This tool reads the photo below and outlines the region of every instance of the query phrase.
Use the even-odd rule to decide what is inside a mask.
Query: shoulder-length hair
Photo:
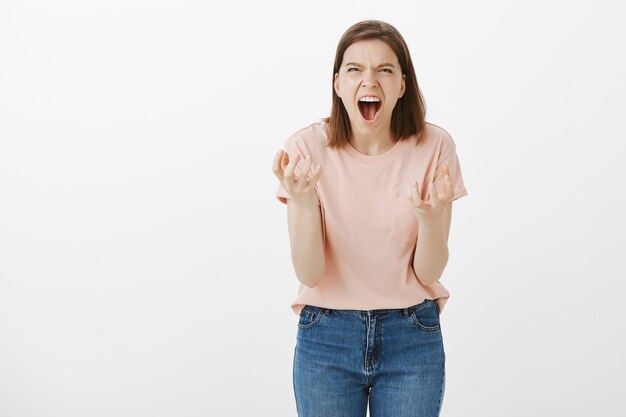
[[[341,66],[346,49],[353,43],[361,40],[380,39],[389,45],[396,55],[405,78],[405,93],[397,102],[392,113],[390,130],[395,141],[406,139],[416,134],[418,144],[422,141],[425,135],[425,114],[426,110],[425,103],[417,82],[414,68],[406,42],[396,28],[385,22],[377,20],[366,20],[357,23],[350,27],[343,35],[338,44],[335,57],[332,79],[332,107],[330,117],[323,119],[328,125],[328,145],[332,148],[340,148],[348,144],[352,134],[349,117],[340,98],[334,88],[334,78]]]

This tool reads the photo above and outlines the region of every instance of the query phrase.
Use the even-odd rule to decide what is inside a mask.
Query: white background
[[[623,14],[617,1],[522,1],[306,2],[231,1],[215,6],[206,1],[14,1],[0,2],[0,417],[190,416],[296,416],[291,374],[297,319],[289,307],[299,287],[290,260],[285,207],[275,197],[277,181],[271,170],[273,156],[291,133],[329,114],[332,66],[337,40],[350,25],[368,17],[385,20],[397,27],[408,42],[427,105],[427,120],[445,128],[455,140],[468,195],[454,203],[449,262],[441,282],[452,294],[441,316],[447,363],[443,417],[625,416],[623,393],[626,384],[624,307],[625,169],[624,96],[626,92]]]

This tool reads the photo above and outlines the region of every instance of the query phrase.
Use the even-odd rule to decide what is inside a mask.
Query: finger
[[[449,175],[446,175],[444,178],[445,189],[446,193],[445,199],[446,201],[450,201],[453,199],[454,195],[454,190],[451,179]]]
[[[451,179],[449,167],[447,164],[442,167],[440,176],[435,182],[436,187],[439,197],[442,202],[445,202],[452,198],[453,194],[453,189],[451,185]]]
[[[420,198],[419,185],[417,181],[415,181],[411,187],[411,198],[413,203],[415,207],[420,208],[422,208],[424,204],[423,200]]]
[[[312,159],[310,155],[308,155],[304,160],[304,162],[302,168],[303,178],[308,178],[312,163]]]
[[[296,154],[296,156],[290,160],[286,168],[285,167],[284,177],[289,181],[295,181],[298,179],[294,176],[294,172],[297,164],[300,159],[300,154]]]
[[[310,185],[311,183],[314,187],[322,174],[322,168],[320,164],[319,164],[312,170],[313,174],[311,176],[310,181]]]
[[[287,152],[283,152],[283,155],[281,161],[281,167],[283,171],[285,170],[290,160],[289,154]]]
[[[281,166],[281,161],[283,157],[284,152],[281,148],[275,155],[273,162],[273,171],[277,178],[281,181],[282,181],[283,177],[283,170]]]
[[[439,194],[434,183],[430,183],[429,186],[429,194],[430,194],[429,198],[429,202],[433,208],[438,208],[441,204],[441,200],[439,196]]]

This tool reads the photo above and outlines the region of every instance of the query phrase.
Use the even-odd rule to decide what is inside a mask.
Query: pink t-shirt
[[[297,153],[312,156],[313,166],[321,163],[323,171],[316,187],[322,212],[322,225],[325,253],[325,270],[319,284],[312,288],[301,283],[297,296],[290,306],[297,316],[305,304],[334,309],[366,310],[409,307],[428,299],[436,300],[441,313],[450,294],[441,283],[436,282],[429,286],[423,285],[417,278],[413,270],[412,261],[418,234],[418,224],[405,190],[415,181],[419,182],[422,200],[426,198],[428,190],[422,185],[440,179],[442,166],[448,163],[454,190],[453,201],[467,194],[463,181],[454,141],[444,129],[430,123],[426,123],[426,136],[422,143],[416,146],[416,136],[395,143],[393,147],[381,154],[371,156],[360,153],[351,144],[340,150],[325,147],[327,124],[319,121],[293,134],[283,145],[291,159]],[[285,205],[290,194],[280,184],[275,196]],[[301,160],[294,173],[300,177]]]

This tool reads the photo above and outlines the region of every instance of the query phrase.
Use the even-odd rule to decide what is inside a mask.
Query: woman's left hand
[[[419,225],[428,227],[437,226],[442,226],[444,223],[445,206],[452,200],[454,193],[448,165],[445,165],[442,170],[442,179],[436,187],[434,183],[429,183],[429,198],[425,200],[420,199],[420,192],[419,185],[416,180],[410,188],[410,194],[409,199],[413,202],[414,210]]]

